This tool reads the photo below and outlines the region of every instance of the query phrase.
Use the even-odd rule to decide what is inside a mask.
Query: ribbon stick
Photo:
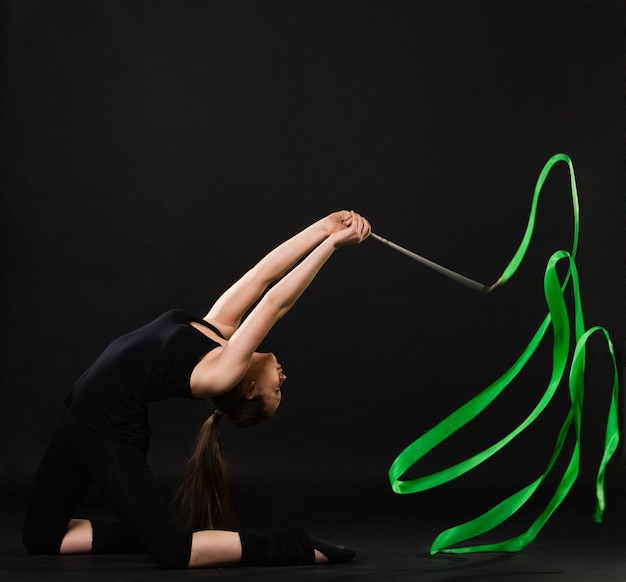
[[[495,551],[519,551],[533,540],[569,492],[579,473],[586,342],[594,333],[604,334],[613,365],[613,383],[605,433],[604,453],[600,462],[596,480],[596,505],[594,520],[600,523],[605,507],[604,482],[606,467],[618,445],[618,374],[613,345],[607,330],[598,326],[585,330],[579,280],[574,258],[577,250],[579,231],[579,212],[577,192],[572,162],[566,154],[557,154],[548,160],[540,174],[535,187],[528,224],[520,246],[496,283],[489,290],[509,280],[520,265],[531,241],[539,196],[544,183],[553,166],[560,161],[566,163],[570,173],[570,183],[574,212],[574,239],[571,252],[562,250],[554,253],[547,264],[544,279],[544,292],[549,312],[523,352],[508,371],[480,393],[405,448],[395,459],[389,469],[389,479],[393,491],[400,494],[420,492],[453,480],[479,465],[499,451],[537,419],[551,401],[565,375],[570,354],[570,319],[564,295],[568,282],[572,281],[575,347],[569,372],[570,409],[558,433],[552,455],[544,471],[528,485],[473,520],[453,527],[439,534],[431,546],[431,552],[460,553]],[[533,355],[551,326],[553,333],[553,367],[551,377],[543,396],[527,417],[508,435],[486,449],[459,463],[435,473],[410,480],[403,480],[402,476],[421,458],[484,411],[509,385]],[[545,480],[563,451],[564,443],[573,426],[575,443],[571,455],[555,492],[545,508],[525,532],[504,541],[477,545],[458,546],[463,542],[490,531],[508,519],[524,505]],[[568,269],[563,282],[558,278],[557,263],[567,261]]]
[[[571,256],[575,257],[577,250],[579,234],[579,208],[576,183],[573,166],[570,158],[564,154],[555,154],[544,166],[537,181],[532,201],[530,214],[527,226],[521,242],[515,254],[502,274],[494,284],[490,286],[482,284],[438,264],[415,253],[371,231],[370,235],[381,242],[440,273],[483,294],[489,293],[498,286],[508,281],[514,274],[520,265],[530,244],[535,223],[539,197],[544,183],[553,166],[560,161],[567,163],[570,171],[570,183],[574,216],[574,232]]]
[[[417,254],[371,231],[370,235],[381,242],[440,273],[481,293],[489,293],[494,287],[484,285],[436,263]]]

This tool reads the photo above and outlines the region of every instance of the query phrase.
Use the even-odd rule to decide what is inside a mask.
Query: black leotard
[[[148,420],[148,402],[177,397],[192,398],[189,382],[192,370],[202,356],[219,345],[191,325],[189,321],[196,321],[212,329],[221,336],[218,330],[206,322],[178,309],[172,309],[146,325],[113,341],[77,381],[68,395],[65,402],[75,415],[103,437],[119,442],[137,443],[144,442],[151,435]]]
[[[189,324],[195,320],[221,335],[217,329],[181,310],[168,311],[147,325],[114,341],[74,385],[65,402],[69,407],[45,451],[32,486],[24,520],[24,544],[31,552],[57,554],[70,520],[75,514],[91,485],[95,484],[121,519],[119,523],[109,524],[91,520],[93,532],[92,553],[116,553],[141,550],[146,551],[164,568],[187,568],[191,549],[191,533],[178,529],[146,460],[150,431],[147,418],[148,402],[175,397],[191,398],[189,379],[194,366],[202,356],[219,345]]]

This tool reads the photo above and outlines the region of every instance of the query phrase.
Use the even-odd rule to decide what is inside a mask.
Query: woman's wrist
[[[340,241],[338,239],[336,232],[331,232],[328,236],[323,242],[322,244],[324,244],[334,251],[338,249],[342,246]]]
[[[318,221],[316,224],[318,228],[323,239],[328,238],[334,231],[334,227],[332,219],[332,215],[328,215]]]
[[[346,211],[338,211],[330,214],[323,218],[319,221],[321,228],[324,233],[325,238],[330,237],[334,233],[345,228],[345,216],[350,214]]]

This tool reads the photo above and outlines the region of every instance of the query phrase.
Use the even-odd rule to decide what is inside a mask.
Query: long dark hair
[[[237,426],[246,427],[254,425],[268,417],[263,397],[259,396],[249,399],[244,396],[243,382],[227,392],[212,399],[217,409],[208,417],[199,430],[187,467],[186,473],[181,483],[174,493],[172,503],[179,527],[188,532],[210,529],[223,529],[228,519],[230,506],[229,493],[227,481],[227,466],[223,448],[220,426],[222,415],[226,417]]]

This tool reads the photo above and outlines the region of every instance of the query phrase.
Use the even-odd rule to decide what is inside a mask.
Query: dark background
[[[580,193],[581,239],[578,259],[587,325],[604,325],[612,333],[621,366],[624,352],[623,78],[623,2],[603,1],[239,1],[15,0],[2,3],[2,243],[0,477],[3,499],[20,502],[73,381],[112,339],[175,306],[203,315],[220,292],[279,242],[330,211],[352,207],[368,217],[376,232],[483,283],[494,283],[517,248],[527,221],[533,187],[543,165],[552,154],[563,151],[573,158]],[[403,511],[411,504],[462,498],[466,491],[481,492],[493,503],[542,473],[567,410],[566,384],[542,418],[491,462],[435,493],[397,498],[389,490],[385,472],[401,449],[497,378],[515,361],[546,314],[542,285],[544,266],[554,250],[572,248],[572,206],[566,167],[557,165],[543,191],[535,237],[525,262],[509,285],[482,297],[372,240],[336,254],[292,312],[273,329],[264,347],[276,352],[288,375],[281,412],[270,422],[250,430],[225,429],[235,497],[242,508],[260,508],[268,515],[310,512],[332,501],[361,512],[393,503]],[[537,402],[551,375],[551,334],[509,390],[479,419],[423,460],[420,474],[457,462],[512,430]],[[178,477],[196,431],[210,409],[201,402],[170,402],[153,406],[152,468],[167,489]],[[605,345],[597,338],[589,344],[582,472],[575,490],[591,505],[612,375]],[[621,455],[608,471],[609,487],[622,496]]]

